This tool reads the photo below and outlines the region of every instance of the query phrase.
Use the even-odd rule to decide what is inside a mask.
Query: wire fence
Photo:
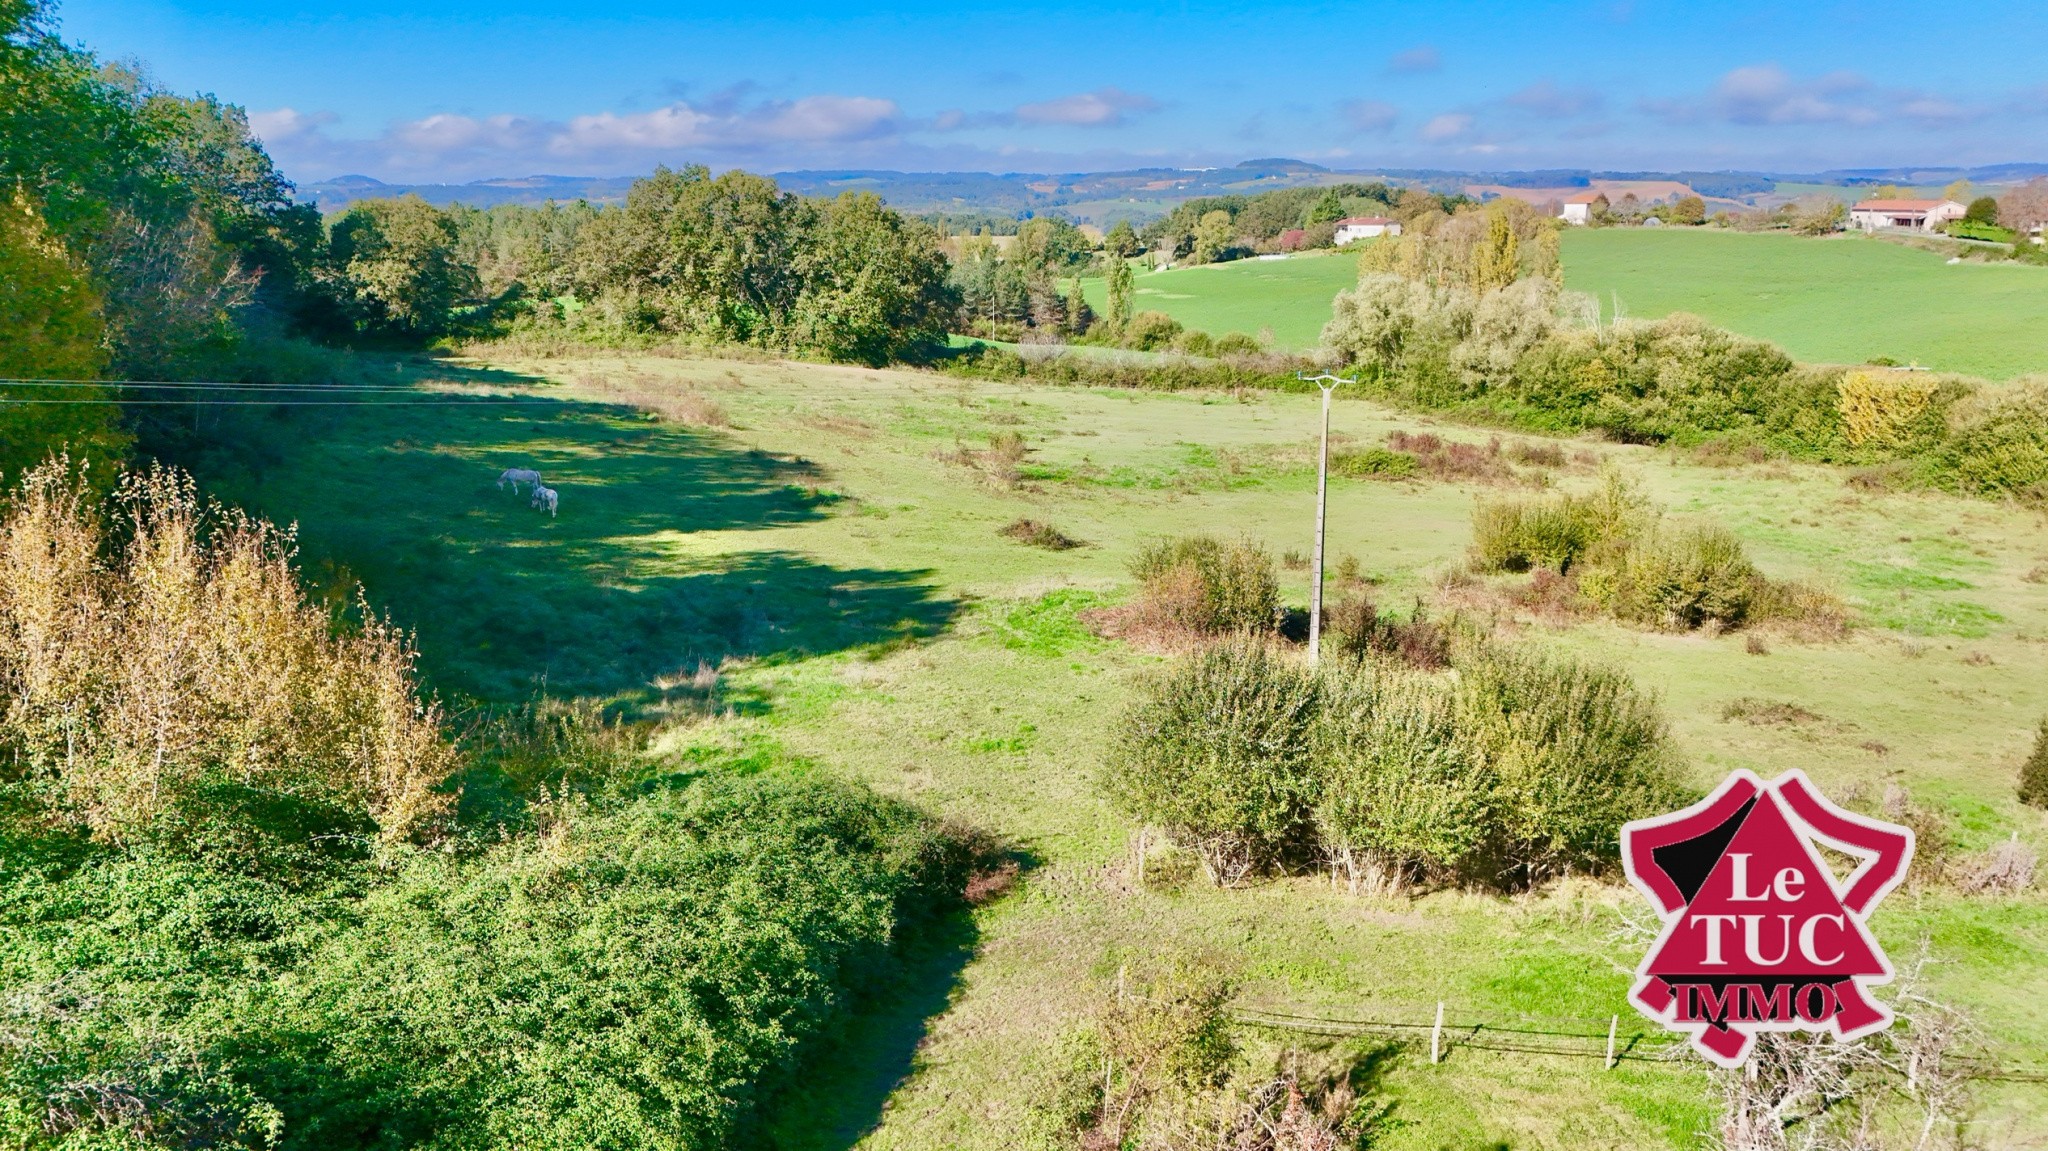
[[[1231,1009],[1236,1022],[1250,1027],[1334,1038],[1375,1037],[1429,1043],[1434,1063],[1459,1050],[1600,1060],[1611,1069],[1623,1063],[1676,1066],[1704,1071],[1705,1063],[1692,1053],[1688,1038],[1660,1028],[1643,1026],[1639,1016],[1524,1018],[1507,1024],[1444,1016],[1441,1003],[1436,1018],[1424,1020],[1325,1017],[1266,1007],[1240,1006]],[[2020,1083],[2048,1083],[2048,1065],[2001,1062],[1985,1058],[1965,1058],[1954,1061],[1971,1080]]]

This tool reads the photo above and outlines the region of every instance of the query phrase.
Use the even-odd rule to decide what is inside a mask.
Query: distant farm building
[[[1952,200],[1895,199],[1875,199],[1856,203],[1849,214],[1852,226],[1867,232],[1892,229],[1905,229],[1932,231],[1944,223],[1963,218],[1967,210],[1965,204]]]
[[[1291,252],[1299,250],[1305,242],[1307,233],[1305,229],[1296,228],[1284,230],[1278,238],[1278,246],[1282,252]]]
[[[1607,201],[1604,193],[1595,191],[1574,194],[1564,200],[1560,217],[1567,223],[1577,225],[1586,225],[1591,223],[1595,204]]]
[[[1401,235],[1401,224],[1389,218],[1372,216],[1368,217],[1348,217],[1337,221],[1334,240],[1339,247],[1358,240]]]

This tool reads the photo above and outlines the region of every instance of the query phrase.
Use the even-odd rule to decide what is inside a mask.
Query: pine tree
[[[2033,749],[2028,759],[2023,764],[2020,771],[2018,796],[2022,803],[2035,807],[2048,808],[2048,719],[2044,719],[2037,733]]]
[[[1318,224],[1333,222],[1344,217],[1344,209],[1342,200],[1335,189],[1329,189],[1313,204],[1305,219],[1304,226],[1312,227]]]

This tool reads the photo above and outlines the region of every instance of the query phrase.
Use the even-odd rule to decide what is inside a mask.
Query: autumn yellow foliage
[[[451,802],[440,786],[455,765],[435,708],[418,697],[408,638],[374,615],[354,629],[337,630],[325,609],[307,602],[295,577],[292,534],[240,513],[201,503],[188,476],[161,467],[122,475],[110,497],[98,497],[77,466],[58,458],[30,472],[11,492],[0,549],[0,776],[21,787],[57,822],[79,825],[105,841],[124,842],[190,818],[197,806],[231,793],[245,802],[303,804],[364,820],[387,840],[413,837],[431,830]]]
[[[1927,409],[1937,390],[1937,381],[1923,374],[1858,370],[1845,374],[1838,383],[1838,406],[1845,439],[1853,446],[1894,446],[1906,438],[1913,424]]]

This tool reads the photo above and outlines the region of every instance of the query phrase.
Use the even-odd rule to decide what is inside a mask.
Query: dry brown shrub
[[[1082,542],[1069,536],[1051,524],[1026,518],[1020,518],[997,530],[998,534],[1027,545],[1048,550],[1069,550],[1083,546]]]
[[[1386,442],[1389,449],[1414,456],[1420,469],[1425,473],[1440,480],[1471,480],[1498,482],[1514,479],[1514,471],[1505,458],[1500,440],[1496,436],[1485,446],[1446,440],[1432,433],[1409,433],[1397,430],[1389,434]]]
[[[7,698],[0,733],[13,772],[32,786],[53,818],[82,825],[104,840],[128,839],[204,788],[225,785],[363,810],[390,840],[415,836],[435,826],[451,801],[439,788],[455,765],[434,705],[421,702],[413,677],[414,653],[406,636],[367,610],[361,628],[337,635],[325,610],[307,601],[296,579],[292,535],[260,520],[198,500],[190,477],[159,467],[122,476],[110,500],[95,500],[80,471],[57,459],[27,474],[13,492],[0,545],[0,682]]]
[[[1740,721],[1755,726],[1800,726],[1825,723],[1825,717],[1796,704],[1784,701],[1771,701],[1748,697],[1742,697],[1731,701],[1723,707],[1722,720],[1730,722]]]
[[[1952,870],[1957,888],[1966,894],[2016,894],[2033,886],[2038,860],[2036,853],[2018,839],[2015,832],[2012,837],[1982,854],[1959,862]]]
[[[1812,641],[1835,641],[1846,637],[1852,621],[1851,609],[1834,593],[1813,583],[1796,580],[1758,579],[1752,592],[1748,622],[1768,626],[1790,637]]]

